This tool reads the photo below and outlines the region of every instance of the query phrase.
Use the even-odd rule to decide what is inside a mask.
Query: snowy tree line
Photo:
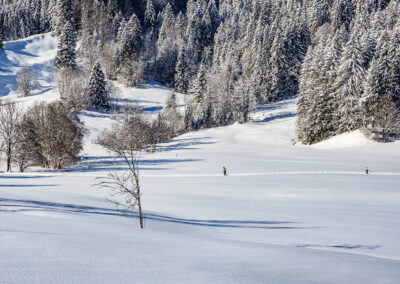
[[[53,18],[53,10],[55,6],[56,0],[26,0],[22,1],[14,0],[0,0],[0,40],[2,32],[4,39],[11,40],[29,36],[34,34],[51,31]]]
[[[0,12],[4,37],[8,39],[52,29],[60,40],[56,63],[64,75],[83,71],[89,79],[92,67],[100,63],[105,78],[133,86],[149,79],[157,80],[183,93],[191,94],[191,98],[183,115],[184,129],[190,130],[247,121],[255,103],[267,103],[281,100],[299,94],[297,132],[298,140],[307,144],[314,143],[343,132],[360,128],[372,138],[382,140],[396,135],[398,78],[397,67],[398,49],[399,3],[395,0],[311,0],[307,1],[289,0],[135,0],[112,1],[108,0],[41,0],[22,1],[4,0]],[[383,119],[382,109],[389,110],[391,119]],[[77,57],[83,66],[77,66]],[[385,107],[380,109],[381,102]],[[35,22],[40,25],[29,24]]]
[[[344,132],[360,129],[368,136],[375,140],[384,141],[398,138],[400,134],[400,3],[396,1],[386,1],[365,0],[361,1],[343,1],[340,5],[335,2],[332,8],[330,19],[316,30],[315,34],[302,66],[300,80],[300,94],[298,104],[297,139],[306,144],[312,144]]]

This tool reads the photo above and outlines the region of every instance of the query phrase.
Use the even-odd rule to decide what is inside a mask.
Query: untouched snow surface
[[[111,167],[112,158],[102,149],[90,142],[100,130],[110,125],[111,121],[108,114],[85,112],[80,116],[91,133],[85,144],[82,162],[68,170],[58,171],[34,169],[29,173],[0,174],[0,283],[398,283],[400,278],[400,143],[381,144],[368,141],[358,132],[343,135],[313,146],[294,145],[295,99],[287,101],[261,107],[254,113],[252,122],[185,134],[159,146],[155,154],[143,154],[140,166],[144,209],[146,218],[145,229],[139,230],[137,215],[123,217],[105,198],[109,192],[92,186],[98,177],[104,176]],[[139,89],[121,89],[120,100],[135,100],[148,110],[149,115],[155,114],[169,92],[156,84]],[[26,39],[26,42],[40,40],[49,41],[47,34]],[[227,167],[229,176],[222,177],[222,165]],[[371,175],[362,174],[366,165],[371,169]],[[51,57],[42,56],[35,59],[51,62]],[[8,60],[2,56],[0,60],[1,67]],[[5,79],[0,77],[1,87]]]

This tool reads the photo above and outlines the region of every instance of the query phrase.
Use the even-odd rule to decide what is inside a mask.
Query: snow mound
[[[356,130],[356,131],[349,132],[339,135],[333,137],[324,141],[315,144],[310,146],[311,147],[317,149],[334,149],[347,148],[365,146],[370,145],[376,143],[364,136],[364,135],[360,130]]]

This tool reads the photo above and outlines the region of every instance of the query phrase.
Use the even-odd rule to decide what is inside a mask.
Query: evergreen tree
[[[60,36],[63,31],[65,23],[69,22],[73,27],[75,22],[74,13],[72,0],[57,0],[56,13],[56,20],[55,32],[57,36]]]
[[[353,19],[355,11],[355,7],[353,1],[355,0],[335,0],[333,8],[332,19],[333,24],[335,28],[335,29],[339,29],[343,25],[345,29],[348,33],[350,30],[350,24]]]
[[[175,70],[175,86],[176,90],[183,93],[187,92],[189,83],[188,71],[189,72],[188,68],[188,64],[187,60],[186,51],[184,47],[181,47],[179,50],[176,67]]]
[[[121,25],[122,20],[123,22],[123,17],[121,11],[118,11],[118,12],[114,17],[112,21],[111,33],[113,38],[117,38],[119,29]]]
[[[127,23],[122,22],[119,29],[117,40],[117,52],[116,56],[118,64],[123,64],[127,60],[133,60],[138,59],[142,43],[142,39],[141,28],[139,20],[135,14],[133,14]]]
[[[207,85],[206,78],[206,72],[205,65],[201,64],[197,74],[191,85],[191,87],[189,93],[194,96],[194,101],[197,103],[203,102],[202,101],[206,91],[206,83]]]
[[[303,63],[300,78],[299,91],[299,98],[297,104],[298,113],[297,114],[296,131],[297,139],[304,144],[312,144],[328,138],[336,134],[337,116],[337,101],[332,90],[332,82],[335,77],[334,66],[332,63],[336,55],[333,40],[329,44],[329,39],[321,39],[315,47],[309,49]]]
[[[212,127],[214,123],[213,118],[213,105],[209,97],[208,96],[201,102],[200,107],[200,109],[199,126],[203,128],[208,128]]]
[[[173,86],[175,82],[175,70],[177,61],[178,51],[177,39],[178,34],[175,30],[175,19],[171,5],[168,3],[162,13],[162,23],[158,33],[157,52],[156,60],[155,65],[155,78],[161,82],[166,84],[170,86]]]
[[[176,93],[173,90],[166,101],[165,106],[163,113],[163,117],[164,116],[169,127],[169,129],[171,129],[173,133],[171,134],[174,134],[181,130],[182,126],[181,120],[181,116],[178,110],[178,106]]]
[[[178,106],[177,101],[176,93],[173,90],[170,95],[168,97],[165,104],[165,110],[168,111],[172,110],[173,111],[177,111]]]
[[[152,0],[147,0],[146,5],[145,13],[144,15],[144,19],[145,25],[149,26],[147,27],[152,27],[155,25],[156,21],[156,14]]]
[[[189,131],[196,130],[196,124],[194,118],[193,107],[191,103],[187,104],[184,115],[184,126],[186,131]]]
[[[87,94],[89,102],[89,106],[95,109],[101,109],[106,110],[110,109],[110,104],[106,87],[105,77],[101,67],[100,63],[96,63],[93,68],[91,74],[90,80],[89,82]]]
[[[334,83],[334,88],[335,96],[340,102],[340,109],[338,110],[339,132],[347,131],[359,128],[361,126],[360,115],[360,102],[363,92],[363,83],[365,79],[365,70],[363,66],[364,61],[361,50],[359,46],[359,42],[353,38],[345,48],[336,73],[336,79]]]
[[[72,69],[76,68],[76,53],[75,49],[76,45],[76,39],[74,30],[70,22],[66,22],[61,32],[57,49],[56,62],[56,66],[59,68],[72,68]]]

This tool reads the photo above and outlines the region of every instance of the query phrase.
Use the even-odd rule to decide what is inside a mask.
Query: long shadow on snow
[[[262,120],[256,120],[253,122],[259,123],[263,123],[272,121],[280,119],[295,117],[297,114],[293,112],[281,112],[283,113],[278,113],[278,114],[267,117]]]
[[[98,110],[93,109],[89,109],[90,112],[86,111],[81,114],[84,116],[96,118],[109,118],[110,116],[110,112]]]
[[[156,104],[159,102],[147,100],[134,99],[126,98],[112,98],[110,99],[112,102],[121,103],[128,103],[132,104],[147,103]],[[160,108],[162,108],[161,105]]]
[[[0,184],[0,188],[5,187],[5,188],[10,187],[8,188],[21,187],[53,187],[60,186],[57,184],[43,184],[39,185],[29,184]]]
[[[184,150],[188,150],[197,149],[199,148],[191,147],[189,146],[203,145],[207,145],[214,144],[217,142],[209,141],[202,141],[204,140],[211,139],[211,137],[201,137],[197,138],[189,138],[173,139],[163,144],[158,145],[157,148],[161,150],[162,151],[169,151]]]
[[[22,175],[0,175],[0,179],[22,179],[39,178],[48,178],[53,176],[31,175],[26,175],[20,174]]]
[[[61,203],[19,199],[10,199],[0,198],[0,207],[7,208],[6,213],[13,213],[35,211],[41,210],[46,211],[74,213],[86,214],[103,215],[138,218],[138,214],[134,213],[127,215],[122,215],[120,211],[116,209],[105,208],[81,205]],[[289,226],[289,224],[295,224],[295,222],[281,221],[266,221],[244,220],[213,220],[189,219],[174,217],[152,213],[145,213],[145,219],[161,222],[175,223],[188,225],[212,227],[237,228],[271,229],[310,229],[314,227],[307,227]]]
[[[381,247],[381,245],[361,245],[359,244],[355,245],[351,244],[333,245],[326,245],[308,244],[302,244],[300,245],[296,245],[296,247],[313,248],[317,247],[326,248],[330,248],[349,249],[364,249],[373,250]]]
[[[256,109],[259,110],[273,110],[280,109],[284,106],[290,104],[292,100],[297,98],[298,97],[296,94],[295,96],[289,97],[281,101],[273,103],[262,104],[257,106]]]
[[[15,91],[16,89],[15,87],[17,83],[16,82],[17,76],[15,75],[0,75],[0,96],[4,96],[8,95],[11,91]]]
[[[73,167],[66,169],[61,170],[57,170],[57,172],[96,172],[109,170],[113,170],[117,171],[122,170],[127,170],[128,168],[123,160],[119,158],[101,157],[84,157],[80,163]],[[202,161],[202,159],[144,159],[139,161],[139,170],[164,170],[168,169],[159,167],[158,168],[150,167],[152,168],[142,166],[148,166],[161,165],[175,163],[189,162]]]

